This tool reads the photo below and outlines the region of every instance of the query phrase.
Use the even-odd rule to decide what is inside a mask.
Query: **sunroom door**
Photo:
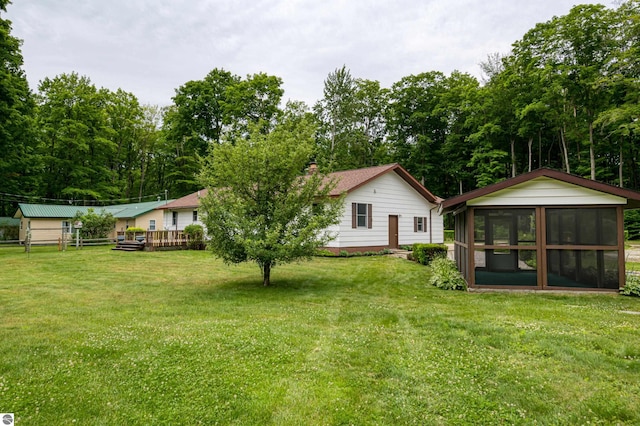
[[[489,215],[487,218],[487,226],[485,234],[485,244],[489,246],[510,246],[517,245],[517,217],[511,215],[501,216],[493,216]],[[504,249],[495,249],[487,250],[486,256],[487,270],[496,272],[503,271],[513,271],[517,270],[518,256],[517,250],[506,248]]]

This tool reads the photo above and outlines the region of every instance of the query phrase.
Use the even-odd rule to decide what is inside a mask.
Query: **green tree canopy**
[[[24,73],[22,69],[23,59],[20,48],[22,42],[11,35],[11,22],[0,17],[0,180],[2,187],[2,192],[24,195],[36,193],[40,184],[39,173],[39,158],[36,154],[35,149],[36,145],[34,135],[33,116],[35,104]],[[0,203],[0,216],[11,216],[15,210],[13,206]],[[5,0],[0,0],[0,13],[5,12],[9,2]]]
[[[236,263],[253,260],[261,268],[264,286],[269,286],[271,269],[278,263],[284,263],[311,256],[317,248],[327,243],[332,237],[326,230],[331,224],[336,224],[342,210],[342,200],[328,196],[335,183],[325,181],[320,174],[302,175],[312,153],[315,128],[308,118],[295,114],[286,118],[271,131],[265,134],[263,125],[250,125],[248,137],[228,140],[213,146],[210,155],[206,158],[200,178],[203,185],[209,189],[207,196],[201,200],[201,208],[209,237],[208,247],[226,262]]]

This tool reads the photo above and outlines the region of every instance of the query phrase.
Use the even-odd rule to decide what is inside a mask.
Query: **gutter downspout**
[[[434,209],[438,208],[438,205],[436,205],[430,209],[429,212],[429,234],[430,243],[433,243],[433,236],[432,217],[432,213]]]

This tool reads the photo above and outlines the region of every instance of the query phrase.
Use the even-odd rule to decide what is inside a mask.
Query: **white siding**
[[[609,205],[626,204],[626,199],[618,196],[603,193],[568,183],[545,177],[540,177],[530,181],[501,190],[486,196],[467,201],[468,206],[511,206],[534,205]]]
[[[438,215],[435,203],[431,204],[399,176],[392,172],[381,176],[348,194],[345,198],[345,206],[340,224],[329,230],[337,233],[338,237],[327,246],[332,247],[350,247],[387,246],[389,242],[389,215],[398,215],[398,240],[400,245],[411,244],[418,242],[432,243],[442,243],[444,239],[442,216]],[[372,229],[362,228],[352,229],[352,203],[372,204]],[[427,217],[427,232],[414,232],[414,217]]]
[[[193,219],[193,211],[196,209],[183,209],[179,210],[176,210],[178,214],[177,220],[177,225],[172,225],[172,219],[173,211],[169,210],[165,210],[163,228],[158,227],[157,229],[176,230],[183,230],[186,226],[194,223],[200,225],[204,227],[204,225],[201,221],[201,212],[198,212],[198,221],[194,222]]]

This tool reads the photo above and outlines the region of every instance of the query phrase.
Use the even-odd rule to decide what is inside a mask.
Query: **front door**
[[[389,215],[389,248],[395,249],[398,248],[398,215]]]

